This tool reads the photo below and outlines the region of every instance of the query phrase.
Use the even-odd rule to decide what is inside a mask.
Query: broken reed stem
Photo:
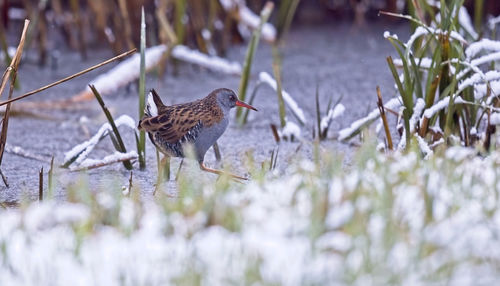
[[[117,56],[100,63],[84,70],[62,79],[42,87],[35,90],[29,92],[21,96],[1,102],[0,101],[0,106],[6,105],[7,104],[27,97],[40,92],[47,89],[65,82],[82,75],[96,69],[101,67],[114,61],[118,60],[122,58],[130,55],[136,52],[136,48],[127,52],[121,54]]]
[[[0,168],[0,175],[6,187],[9,188],[9,185],[6,177],[1,170]]]
[[[25,20],[24,26],[18,46],[18,47],[14,56],[12,59],[10,64],[3,75],[2,80],[0,87],[0,96],[2,95],[6,85],[10,77],[13,72],[16,73],[19,62],[20,62],[23,49],[26,37],[28,27],[30,22],[29,20]]]
[[[11,104],[8,104],[5,109],[4,116],[2,122],[2,127],[0,135],[0,166],[2,163],[3,155],[5,150],[7,138],[8,127],[10,111]],[[8,99],[11,99],[12,97],[13,92],[16,79],[17,75],[17,72],[14,72],[12,76],[9,93]]]
[[[15,54],[11,61],[11,63],[4,74],[4,78],[2,80],[2,84],[0,88],[0,96],[2,94],[8,79],[11,78],[11,82],[10,87],[8,99],[12,99],[12,96],[17,75],[18,68],[21,58],[30,21],[29,20],[25,20],[24,26],[18,46]],[[10,108],[11,104],[8,104],[6,107],[2,123],[2,129],[0,135],[0,165],[1,165],[6,144],[8,127]],[[10,76],[12,72],[12,77]]]
[[[39,172],[39,201],[43,201],[43,166]]]
[[[278,131],[276,125],[272,124],[270,124],[270,127],[272,131],[272,133],[276,142],[276,143],[280,143],[280,137],[278,133]]]
[[[124,144],[118,129],[111,114],[105,104],[101,96],[94,86],[93,85],[89,85],[90,88],[95,96],[103,111],[108,121],[112,128],[114,135],[115,135],[118,146],[115,146],[118,151],[122,153],[127,153],[126,149],[125,144]],[[124,167],[128,170],[130,170],[133,168],[131,162],[128,160],[123,160]]]
[[[378,96],[377,104],[383,123],[385,132],[386,134],[387,142],[389,150],[393,150],[393,144],[392,139],[389,128],[388,122],[386,116],[384,107],[381,94],[380,87],[378,86],[376,87],[377,93],[377,98]]]

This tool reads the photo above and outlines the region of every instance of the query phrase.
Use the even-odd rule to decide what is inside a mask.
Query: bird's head
[[[230,109],[235,107],[236,106],[243,107],[257,111],[257,109],[252,106],[245,103],[239,100],[236,94],[232,90],[224,88],[222,88],[214,91],[217,97],[217,100],[220,105],[226,108]]]

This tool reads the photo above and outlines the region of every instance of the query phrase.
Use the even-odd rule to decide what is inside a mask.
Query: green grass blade
[[[412,97],[414,95],[410,94],[407,94],[400,80],[395,66],[393,62],[392,57],[388,56],[390,57],[387,57],[387,61],[392,74],[394,78],[399,91],[403,99],[403,103],[405,107],[404,112],[403,110],[403,115],[406,133],[406,136],[407,148],[410,146],[411,138],[409,123],[410,118],[413,107],[412,105],[409,105],[409,102],[413,103],[413,100],[405,100],[405,98],[407,99]],[[406,78],[405,81],[407,80]]]
[[[262,84],[263,83],[258,82],[256,86],[254,88],[248,102],[249,105],[253,105],[253,103],[256,97],[258,89],[259,89]],[[241,120],[242,125],[245,125],[247,122],[250,109],[249,111],[249,109],[245,109],[242,121]]]
[[[316,88],[315,98],[316,104],[316,111],[317,129],[318,139],[321,140],[321,119],[320,109],[319,98],[319,86],[317,83]]]
[[[258,28],[254,31],[246,53],[244,65],[242,75],[240,81],[238,92],[239,98],[240,100],[244,101],[246,97],[246,92],[251,71],[251,67],[252,63],[259,41],[262,28],[269,18],[274,6],[273,2],[267,2],[260,15],[260,22]],[[239,108],[236,114],[236,119],[241,122],[242,110],[243,109]]]
[[[281,71],[281,69],[279,57],[278,53],[277,48],[273,47],[273,69],[277,84],[277,88],[276,90],[278,99],[279,109],[279,114],[280,122],[282,129],[286,124],[286,119],[285,121],[286,114],[285,105],[282,92]]]
[[[142,7],[141,16],[141,24],[140,47],[140,67],[139,90],[139,118],[142,118],[144,116],[145,102],[145,72],[146,74],[145,65],[145,60],[146,38],[146,27],[145,20],[144,7]],[[140,169],[145,169],[146,165],[146,159],[145,144],[146,140],[144,131],[140,131],[139,141],[138,148],[139,163]]]
[[[90,88],[101,107],[109,123],[116,138],[117,146],[114,147],[120,147],[116,149],[116,150],[122,153],[126,153],[127,152],[124,144],[118,129],[111,114],[105,104],[101,96],[97,90],[93,85],[89,85]],[[130,170],[133,168],[131,163],[130,160],[127,160],[123,162],[124,167],[128,170]]]

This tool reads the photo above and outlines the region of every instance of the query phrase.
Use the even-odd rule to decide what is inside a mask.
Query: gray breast
[[[203,161],[204,156],[207,151],[218,139],[225,131],[227,128],[229,121],[227,117],[225,117],[218,123],[216,123],[209,127],[203,127],[194,144],[198,161]]]

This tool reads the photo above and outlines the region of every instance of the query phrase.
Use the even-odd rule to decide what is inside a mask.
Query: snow
[[[413,113],[410,119],[410,133],[412,133],[415,131],[416,125],[419,120],[422,113],[425,107],[425,100],[421,99],[423,98],[418,98],[415,104],[413,111]]]
[[[282,88],[282,93],[283,99],[292,112],[301,122],[302,123],[306,123],[307,121],[305,115],[303,111],[298,105],[296,101],[292,98],[290,94],[283,89]],[[277,89],[277,83],[276,81],[269,73],[265,72],[260,72],[259,75],[259,81],[263,83],[265,83],[276,91]]]
[[[491,30],[493,30],[498,23],[500,23],[500,15],[495,17],[494,17],[488,20],[488,25]]]
[[[7,52],[9,56],[10,57],[12,58],[15,54],[17,49],[18,48],[10,46],[7,48]],[[4,50],[1,50],[0,53],[0,60],[2,60],[3,62],[5,55]]]
[[[476,99],[482,98],[486,96],[488,93],[488,87],[492,88],[491,89],[491,95],[487,102],[488,104],[492,101],[490,100],[500,94],[500,81],[498,80],[494,80],[496,81],[492,81],[487,84],[486,83],[480,84],[476,84],[474,87],[475,94],[474,94]]]
[[[172,51],[172,56],[177,59],[201,66],[212,70],[229,74],[234,74],[239,75],[242,71],[241,65],[237,62],[232,62],[222,58],[215,56],[210,56],[182,45],[177,45]]]
[[[345,110],[345,106],[339,103],[334,108],[330,109],[327,115],[321,119],[320,126],[321,131],[319,132],[323,133],[329,127],[331,123],[334,119],[339,117],[342,116]]]
[[[414,134],[416,138],[420,149],[424,155],[424,159],[428,159],[433,155],[433,151],[431,150],[429,146],[422,137],[421,138],[418,134]]]
[[[239,20],[244,24],[252,29],[257,29],[259,25],[260,21],[260,17],[253,12],[245,5],[245,1],[235,0],[219,0],[219,2],[226,12],[231,13],[236,10],[238,12]],[[262,27],[261,34],[263,39],[269,42],[274,42],[277,34],[276,29],[272,24],[268,23],[264,23]],[[265,11],[265,13],[269,13],[272,11]]]
[[[347,168],[337,167],[318,172],[313,162],[296,161],[292,172],[278,176],[269,176],[262,181],[224,186],[203,181],[193,187],[200,192],[185,192],[182,197],[171,200],[135,200],[109,189],[91,193],[81,202],[60,202],[45,200],[14,209],[0,209],[0,285],[171,285],[185,280],[187,284],[214,285],[240,284],[244,281],[254,285],[388,285],[396,281],[401,285],[483,284],[491,285],[500,279],[495,262],[500,258],[498,230],[500,226],[500,212],[497,208],[497,193],[500,152],[494,151],[486,158],[477,157],[473,148],[451,147],[444,154],[436,153],[431,160],[421,160],[416,152],[386,155],[364,148],[363,156]]]
[[[381,115],[378,108],[373,110],[365,117],[357,120],[353,122],[350,126],[339,131],[339,140],[342,141],[347,139],[351,137],[354,133],[358,132],[360,128],[364,127],[367,124],[372,122]],[[401,105],[401,98],[393,98],[387,102],[384,106],[385,107],[393,110],[399,108]]]
[[[463,70],[457,75],[457,78],[460,79],[464,77],[471,69],[475,70],[476,72],[479,70],[478,66],[488,63],[500,60],[500,52],[496,52],[486,55],[482,56],[482,57],[471,60],[468,64],[470,67]]]
[[[458,19],[459,23],[466,32],[474,39],[478,39],[478,35],[474,28],[472,23],[471,18],[467,10],[463,5],[462,7],[460,7],[458,15]]]
[[[429,30],[425,29],[424,27],[418,26],[410,37],[406,44],[407,49],[408,48],[412,48],[413,45],[416,40],[421,36],[425,35],[429,33]]]
[[[252,12],[248,7],[244,6],[240,6],[239,12],[239,16],[240,16],[243,23],[244,23],[253,29],[257,29],[259,25],[260,21],[260,17]],[[274,42],[276,38],[277,32],[275,28],[272,24],[268,23],[264,23],[264,24],[262,28],[261,35],[263,39],[269,42]]]
[[[106,121],[100,128],[96,134],[90,139],[76,146],[69,151],[64,154],[64,161],[63,165],[70,161],[72,159],[78,156],[75,161],[76,164],[79,165],[83,162],[90,153],[101,139],[105,137],[110,132],[112,132],[112,128],[110,124]],[[126,126],[131,129],[136,130],[136,124],[134,119],[127,115],[122,115],[114,121],[117,128],[122,125]]]
[[[440,29],[435,29],[431,27],[427,27],[418,26],[410,37],[406,44],[406,48],[411,48],[416,40],[420,37],[424,35],[431,34],[435,36],[448,34],[448,32],[444,32]],[[453,30],[449,35],[452,39],[456,40],[464,44],[467,44],[467,42],[463,37],[463,36]]]
[[[450,98],[451,97],[447,96],[434,104],[434,105],[424,111],[424,117],[429,118],[430,118],[435,114],[441,110],[447,107],[448,107],[449,102]]]
[[[474,85],[480,83],[488,82],[500,79],[500,71],[493,70],[485,73],[476,73],[464,80],[459,83],[458,88],[457,94],[458,94],[466,88]]]
[[[70,167],[70,170],[75,171],[73,170],[78,170],[90,168],[95,167],[102,165],[108,165],[114,163],[121,162],[126,160],[130,160],[137,159],[138,155],[136,151],[131,151],[126,153],[116,152],[101,159],[88,159],[88,158],[79,163],[78,167]]]
[[[421,68],[425,69],[429,69],[431,67],[432,63],[432,59],[425,57],[421,57],[423,58],[419,58],[415,59],[416,64]],[[398,58],[393,60],[394,64],[401,67],[403,66],[403,61],[400,59]]]
[[[293,140],[293,138],[297,139],[301,138],[301,130],[299,126],[293,122],[289,121],[287,121],[286,124],[280,132],[279,130],[279,135],[286,140],[287,139]]]
[[[107,72],[100,75],[91,82],[102,95],[110,94],[117,91],[121,87],[126,85],[139,77],[140,69],[140,54],[137,53],[117,65]],[[182,45],[177,45],[172,50],[172,56],[176,59],[194,64],[219,72],[231,74],[241,74],[242,68],[238,62],[232,62],[216,56],[210,56]],[[166,45],[158,45],[146,49],[145,54],[145,64],[146,70],[150,70],[159,63],[163,55],[168,49]]]
[[[489,39],[482,39],[479,41],[477,41],[470,44],[465,51],[466,57],[469,61],[478,55],[481,51],[496,52],[500,51],[500,41],[496,41]]]
[[[490,124],[493,125],[500,125],[500,113],[492,113],[490,116]]]
[[[89,83],[95,86],[101,95],[110,94],[117,91],[121,87],[126,85],[139,77],[140,69],[140,54],[137,53],[123,61],[107,72],[100,75]],[[145,50],[145,60],[146,70],[150,69],[156,65],[160,60],[163,54],[167,51],[167,47],[164,45],[160,45],[148,48]],[[89,92],[90,88],[88,88]]]
[[[388,39],[389,38],[393,38],[397,40],[398,38],[397,34],[392,34],[388,31],[384,31],[384,33],[383,34],[384,38]]]

